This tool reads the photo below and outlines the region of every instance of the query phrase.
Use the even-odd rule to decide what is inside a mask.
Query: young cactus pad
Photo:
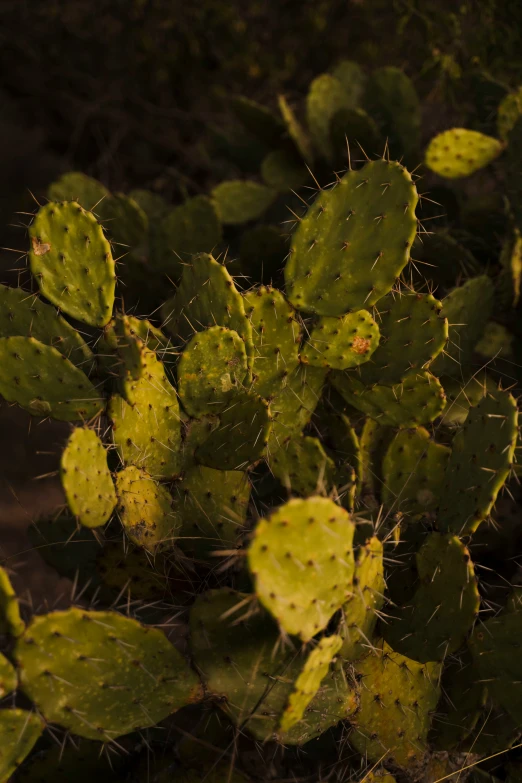
[[[491,511],[498,493],[508,477],[514,456],[518,430],[518,419],[517,406],[513,397],[506,391],[497,391],[486,396],[474,407],[470,408],[466,421],[453,440],[452,453],[448,462],[444,484],[442,490],[437,522],[440,530],[461,536],[472,533]]]
[[[110,247],[101,227],[92,213],[86,211],[76,202],[51,202],[40,208],[29,230],[32,245],[29,254],[31,270],[43,295],[67,314],[92,326],[102,327],[108,323],[112,315],[116,281],[115,266]]]
[[[200,698],[200,687],[198,679],[179,652],[174,648],[161,631],[143,626],[134,620],[113,612],[96,612],[74,608],[34,617],[23,637],[18,640],[15,651],[16,660],[21,670],[21,689],[31,698],[48,721],[56,723],[83,737],[99,740],[111,740],[136,729],[154,725],[181,707]],[[119,699],[113,699],[116,691]]]
[[[12,776],[31,751],[44,730],[44,724],[40,717],[35,713],[20,709],[0,709],[0,783],[7,783],[12,780]]]
[[[87,420],[97,415],[103,408],[103,398],[84,373],[55,348],[44,344],[32,337],[0,338],[0,395],[10,402],[16,402],[34,416],[49,417],[66,421]]]
[[[247,372],[247,360],[244,342],[235,331],[219,326],[215,326],[195,334],[185,347],[179,360],[177,369],[179,396],[186,412],[191,416],[197,418],[206,415],[219,414],[226,408],[245,379]]]
[[[368,311],[360,310],[340,317],[321,317],[313,328],[311,333],[301,353],[301,359],[304,363],[329,369],[347,370],[369,361],[379,344],[380,334],[378,326]]]
[[[257,524],[248,554],[249,567],[255,579],[255,587],[258,598],[274,616],[286,633],[298,635],[304,641],[308,641],[319,631],[325,627],[332,616],[345,602],[351,590],[354,567],[352,544],[355,526],[349,514],[328,498],[312,497],[306,500],[293,499]]]
[[[173,541],[179,527],[179,522],[172,510],[172,499],[166,487],[157,483],[148,473],[133,466],[129,466],[122,471],[116,474],[116,488],[119,502],[117,508],[121,522],[130,540],[152,553],[159,548],[172,548]]]
[[[75,515],[79,522],[87,527],[97,527],[103,525],[109,520],[117,501],[116,494],[107,463],[107,452],[95,431],[83,428],[75,428],[71,435],[61,457],[60,475],[62,484],[71,513]]]
[[[325,316],[339,316],[351,311],[371,306],[389,291],[409,260],[410,248],[416,234],[417,222],[415,211],[418,199],[417,191],[409,173],[400,164],[381,159],[368,163],[358,171],[349,171],[332,189],[321,191],[304,217],[300,219],[292,240],[291,255],[285,267],[285,276],[288,298],[297,309]]]
[[[325,677],[332,662],[342,646],[342,638],[336,635],[322,638],[315,649],[310,653],[302,670],[294,684],[294,688],[288,699],[288,703],[280,719],[279,730],[284,733],[288,731],[301,720],[306,709],[319,689],[322,681]]]
[[[446,178],[459,178],[468,176],[489,164],[499,156],[504,148],[504,144],[497,139],[479,132],[462,128],[454,128],[443,132],[432,139],[428,146],[425,156],[426,165],[434,172]]]

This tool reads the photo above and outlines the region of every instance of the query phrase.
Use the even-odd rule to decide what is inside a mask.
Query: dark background
[[[115,191],[140,186],[160,193],[173,202],[206,190],[214,183],[239,173],[220,153],[223,133],[233,138],[238,129],[227,105],[227,96],[240,93],[274,108],[279,91],[295,102],[306,93],[310,80],[342,59],[352,59],[369,68],[385,65],[398,65],[412,78],[423,103],[423,139],[453,124],[486,129],[491,122],[486,95],[477,94],[473,75],[482,71],[513,87],[522,83],[522,12],[519,0],[469,2],[406,0],[243,0],[239,3],[222,0],[37,0],[0,1],[0,244],[21,252],[2,251],[0,256],[1,282],[16,283],[15,266],[27,243],[18,212],[34,210],[33,194],[43,198],[48,184],[65,170],[78,169],[99,179]],[[36,553],[23,554],[27,545],[23,531],[29,522],[61,504],[61,491],[54,475],[59,447],[68,427],[52,422],[39,423],[19,410],[0,403],[0,552],[11,565],[23,563],[17,587],[31,590],[32,595],[57,595],[55,577],[43,569]]]

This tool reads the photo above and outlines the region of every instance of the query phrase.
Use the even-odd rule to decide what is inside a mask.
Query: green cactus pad
[[[259,219],[274,201],[278,192],[272,188],[253,181],[235,180],[229,180],[219,184],[210,192],[221,220],[225,224],[241,224],[253,220]]]
[[[306,500],[293,499],[257,524],[248,554],[249,567],[255,579],[255,587],[258,598],[274,616],[285,631],[307,641],[326,626],[330,618],[345,602],[351,589],[354,567],[352,543],[355,526],[349,514],[327,498],[313,497]]]
[[[517,435],[518,414],[515,399],[507,391],[498,391],[483,398],[476,406],[471,408],[465,423],[453,440],[452,453],[448,463],[438,514],[438,525],[441,530],[461,536],[474,532],[480,523],[486,518],[494,504],[498,493],[506,481],[513,461]]]
[[[266,185],[277,191],[284,192],[291,190],[296,190],[300,188],[306,180],[309,175],[304,166],[302,160],[293,152],[281,149],[270,152],[264,159],[261,166],[261,174]]]
[[[50,202],[40,209],[29,229],[31,244],[29,259],[32,273],[36,277],[41,293],[54,304],[69,315],[92,326],[103,327],[108,323],[112,315],[115,286],[115,266],[110,247],[101,227],[92,213],[86,211],[76,202]]]
[[[441,680],[441,698],[437,708],[437,717],[434,721],[432,728],[433,734],[432,743],[438,750],[453,751],[473,731],[479,720],[481,712],[486,700],[486,688],[484,683],[480,682],[478,673],[474,665],[469,650],[464,651],[446,661]]]
[[[291,140],[302,157],[307,163],[311,164],[314,156],[312,146],[307,134],[297,119],[294,112],[286,99],[283,95],[278,95],[278,106],[288,135]]]
[[[318,691],[323,680],[327,675],[330,665],[342,646],[342,638],[336,635],[322,638],[315,649],[310,653],[302,670],[294,684],[294,688],[288,699],[288,703],[280,719],[279,730],[285,733],[294,727],[302,718],[306,709]]]
[[[269,405],[264,399],[250,392],[243,391],[237,393],[231,400],[228,407],[220,416],[220,424],[196,450],[196,458],[202,465],[221,470],[243,470],[262,456],[267,444],[271,428],[271,419]]]
[[[137,729],[154,725],[181,707],[200,698],[200,686],[197,677],[180,654],[159,630],[142,626],[138,622],[113,612],[96,612],[73,608],[35,617],[22,638],[17,641],[15,656],[21,671],[21,688],[35,703],[48,721],[56,723],[87,739],[109,740]]]
[[[487,394],[498,390],[497,383],[484,372],[474,374],[469,380],[465,381],[451,377],[444,377],[442,381],[448,401],[442,417],[441,423],[448,427],[457,427],[464,423],[471,407],[476,406]]]
[[[171,210],[161,223],[158,231],[157,246],[154,250],[154,260],[159,268],[176,277],[184,271],[184,264],[195,254],[212,252],[221,241],[222,231],[221,223],[214,203],[207,196],[197,196],[188,200],[183,204]]]
[[[522,614],[518,611],[513,612],[505,612],[482,623],[478,623],[470,640],[469,645],[480,679],[485,682],[489,694],[509,715],[520,726],[522,718],[522,683],[520,657],[517,653],[519,643]]]
[[[119,361],[116,368],[121,378],[123,387],[132,381],[137,381],[143,376],[145,368],[145,358],[146,350],[145,343],[132,326],[129,318],[122,314],[118,314],[114,320],[114,335],[116,339],[116,348]]]
[[[34,416],[49,417],[66,421],[87,420],[97,415],[104,408],[104,401],[99,392],[84,373],[55,348],[44,344],[31,337],[0,338],[0,394],[9,402],[16,402]]]
[[[80,172],[67,172],[55,182],[50,185],[47,193],[49,200],[53,202],[72,201],[78,202],[85,210],[92,210],[95,206],[100,214],[103,212],[104,201],[111,197],[109,190],[101,183],[95,179],[87,176]]]
[[[221,550],[230,550],[236,547],[246,519],[251,487],[246,474],[239,471],[216,470],[197,465],[186,472],[182,481],[177,485],[174,493],[175,511],[181,520],[177,544],[189,556],[198,560],[210,560],[212,565],[219,566],[219,557],[212,557],[213,552]]]
[[[377,537],[372,537],[358,549],[353,581],[353,594],[343,608],[343,621],[341,627],[342,642],[341,655],[344,660],[355,661],[367,653],[371,646],[379,611],[384,603],[385,583],[383,565],[383,545]]]
[[[363,501],[367,507],[373,508],[378,505],[377,500],[381,494],[383,481],[382,470],[383,459],[389,445],[395,434],[391,428],[380,424],[371,418],[367,418],[364,423],[359,440],[361,455],[361,480],[362,488],[361,493]]]
[[[429,373],[412,370],[404,376],[402,382],[392,385],[378,385],[367,387],[352,374],[335,372],[330,377],[331,383],[347,403],[378,421],[380,425],[403,427],[412,427],[429,424],[443,412],[446,402],[444,391],[438,379]]]
[[[8,783],[18,768],[29,754],[44,730],[44,723],[35,713],[20,709],[0,709],[0,783]]]
[[[287,382],[288,377],[296,370],[299,362],[298,352],[301,335],[301,328],[295,317],[295,313],[281,292],[270,287],[263,286],[243,294],[246,314],[252,326],[252,337],[254,345],[254,385],[256,392],[266,399],[271,399]]]
[[[102,203],[103,209],[103,218],[106,223],[105,227],[112,239],[118,246],[118,255],[123,255],[122,262],[123,266],[128,264],[133,252],[143,250],[147,239],[148,225],[148,218],[145,212],[133,198],[122,193],[117,193]]]
[[[428,431],[421,427],[412,430],[404,429],[399,431],[389,446],[383,461],[383,476],[382,499],[384,504],[395,512],[420,513],[432,510],[439,504],[451,449],[432,440]]]
[[[77,428],[73,431],[61,456],[60,471],[61,480],[69,508],[81,524],[87,527],[97,527],[105,524],[110,518],[117,501],[116,494],[107,462],[107,452],[95,431],[83,428]]]
[[[271,435],[269,445],[269,452],[274,453],[289,438],[300,433],[309,422],[320,398],[326,374],[326,369],[299,364],[286,378],[286,383],[270,399],[270,408],[273,419]]]
[[[497,110],[497,128],[499,137],[502,141],[507,142],[510,132],[516,123],[518,119],[522,114],[522,87],[520,87],[514,92],[508,93],[500,103]]]
[[[368,311],[360,310],[337,318],[331,317],[321,317],[313,328],[311,333],[301,353],[301,359],[303,363],[331,369],[343,370],[353,368],[369,361],[379,344],[380,334],[378,326]]]
[[[357,62],[350,60],[341,60],[333,69],[332,74],[343,86],[346,95],[346,99],[350,106],[357,107],[360,103],[362,99],[367,78],[363,69]]]
[[[127,547],[126,552],[122,549],[120,541],[106,541],[102,548],[98,547],[96,562],[96,572],[104,586],[118,595],[130,595],[132,600],[153,601],[172,597],[169,592],[171,574],[169,564],[166,558],[156,554],[153,560],[142,548]]]
[[[280,119],[264,106],[251,99],[241,95],[231,97],[230,104],[233,111],[244,127],[250,134],[269,146],[273,146],[278,144],[284,131],[284,127]]]
[[[475,131],[462,128],[454,128],[439,134],[431,140],[425,154],[425,163],[432,171],[446,178],[459,178],[469,176],[490,163],[500,155],[504,148],[504,144],[497,139]]]
[[[357,152],[361,147],[367,155],[382,154],[384,142],[373,119],[362,108],[342,108],[333,115],[330,125],[330,134],[334,160],[347,159],[347,142],[351,149]]]
[[[494,292],[493,285],[489,277],[482,275],[469,280],[460,287],[454,289],[444,298],[442,305],[441,316],[447,318],[448,323],[449,339],[444,352],[436,358],[431,368],[434,373],[441,375],[446,374],[456,376],[460,376],[460,367],[471,362],[475,346],[483,334],[484,328],[492,313]]]
[[[392,763],[406,769],[416,766],[422,760],[427,748],[427,736],[431,721],[431,713],[436,707],[440,691],[438,685],[440,663],[419,664],[392,650],[385,642],[371,653],[356,665],[356,672],[361,678],[361,707],[353,722],[354,729],[350,737],[351,744],[371,762],[379,762],[385,753],[387,763]]]
[[[146,351],[144,375],[140,380],[128,384],[127,396],[134,400],[131,406],[120,396],[116,395],[111,398],[108,408],[108,414],[112,421],[112,436],[123,464],[137,465],[156,477],[172,478],[177,476],[181,470],[182,459],[180,414],[177,396],[166,375],[164,366],[152,352]]]
[[[275,453],[269,460],[269,466],[274,476],[279,479],[284,487],[293,494],[305,496],[305,497],[316,494],[326,494],[331,486],[334,475],[335,466],[333,461],[326,453],[319,439],[314,437],[307,436],[292,438],[279,449]]]
[[[407,371],[423,369],[443,350],[448,338],[448,322],[441,314],[442,304],[429,294],[402,293],[398,295],[389,295],[379,302],[377,320],[381,334],[381,343],[367,364],[358,373],[359,380],[366,385],[398,383]]]
[[[195,334],[185,347],[178,363],[177,370],[179,397],[185,410],[192,417],[199,418],[204,415],[219,414],[228,406],[246,378],[248,368],[244,342],[235,331],[219,326],[215,326]]]
[[[497,296],[500,300],[501,307],[516,307],[520,299],[521,288],[522,284],[522,237],[519,229],[515,229],[512,235],[507,237],[503,243],[502,250],[499,261],[502,269],[497,282]]]
[[[126,315],[124,318],[126,323],[130,338],[139,338],[149,350],[159,352],[161,357],[168,356],[170,340],[163,332],[152,324],[148,320]],[[120,361],[118,354],[118,336],[116,332],[116,319],[113,319],[105,328],[96,345],[98,362],[107,373],[120,375]]]
[[[126,533],[130,540],[152,553],[161,548],[171,548],[179,527],[179,522],[172,510],[172,498],[165,487],[156,483],[152,477],[143,470],[131,466],[116,474],[116,489],[119,503],[117,509],[121,521]]]
[[[87,370],[93,357],[92,351],[85,342],[78,331],[59,315],[55,308],[44,303],[37,295],[31,294],[20,288],[12,288],[0,285],[0,337],[9,337],[16,336],[33,337],[43,343],[54,347],[74,364]]]
[[[169,210],[169,206],[163,197],[156,193],[143,189],[134,189],[129,192],[129,197],[134,200],[147,216],[150,221],[157,221],[163,219]]]
[[[407,159],[412,159],[417,153],[420,141],[421,121],[421,106],[414,85],[410,78],[401,69],[391,66],[375,69],[368,81],[365,96],[365,102],[370,114],[379,120],[383,134],[388,138],[392,155],[397,156],[405,155]]]
[[[333,151],[330,133],[332,119],[341,109],[350,108],[350,100],[341,82],[334,76],[325,73],[317,77],[310,85],[306,101],[306,109],[308,126],[316,147],[322,157],[332,163]]]
[[[334,450],[337,460],[352,467],[355,471],[359,488],[362,477],[362,462],[359,438],[348,417],[331,409],[326,409],[322,404],[316,411],[318,428],[321,433],[323,441]]]
[[[288,298],[297,309],[327,316],[339,316],[349,311],[371,306],[390,290],[409,259],[409,252],[416,233],[417,223],[415,212],[418,196],[410,175],[400,164],[382,159],[370,162],[357,171],[350,171],[331,189],[322,191],[299,224],[293,236],[291,252],[285,271]]]
[[[4,699],[2,698],[16,690],[18,679],[16,671],[11,663],[4,655],[0,653],[0,699]]]
[[[480,599],[473,566],[467,548],[454,536],[431,533],[416,555],[419,586],[409,605],[400,610],[400,616],[386,624],[384,631],[385,639],[397,651],[421,662],[444,660],[448,654],[454,653],[464,642],[478,614]],[[392,609],[388,613],[393,616],[398,614]]]
[[[197,464],[196,455],[197,449],[206,441],[209,436],[219,425],[219,416],[207,416],[200,419],[190,419],[182,424],[183,438],[181,446],[183,470],[187,470]]]
[[[489,321],[485,325],[482,337],[475,347],[475,352],[485,359],[490,360],[498,358],[496,357],[507,358],[513,356],[513,344],[515,336],[503,325],[493,321]]]
[[[232,278],[225,267],[208,254],[202,254],[193,259],[190,265],[184,265],[182,278],[175,295],[162,306],[161,312],[164,322],[164,328],[177,339],[189,340],[194,333],[217,325],[232,329],[244,339],[247,357],[252,357],[253,352],[252,335],[252,327],[245,314],[243,298],[236,288]]]

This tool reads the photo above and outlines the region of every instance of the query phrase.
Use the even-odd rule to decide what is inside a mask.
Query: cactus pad
[[[287,375],[285,385],[270,398],[270,408],[273,419],[269,449],[273,454],[288,438],[300,433],[309,422],[320,398],[326,373],[325,369],[300,364]]]
[[[265,212],[275,199],[277,191],[271,188],[253,181],[229,180],[221,183],[212,190],[211,195],[217,209],[218,214],[224,224],[239,224],[258,219]]]
[[[335,467],[333,460],[327,455],[319,439],[314,437],[294,437],[276,451],[269,461],[271,471],[281,482],[286,489],[293,494],[308,496],[315,494],[326,494],[331,485]]]
[[[510,132],[516,123],[520,115],[522,115],[522,87],[520,87],[514,92],[508,93],[498,106],[497,113],[497,128],[499,137],[502,141],[507,142]]]
[[[21,670],[21,687],[50,722],[54,722],[83,737],[99,740],[110,740],[139,728],[152,726],[181,707],[200,698],[200,687],[197,678],[183,658],[159,630],[145,627],[133,620],[113,612],[96,612],[73,608],[35,617],[22,638],[18,640],[15,655]],[[113,699],[116,691],[119,699]]]
[[[271,188],[281,192],[299,189],[307,178],[308,174],[303,165],[302,160],[293,152],[281,149],[277,149],[269,153],[264,159],[261,166],[261,174],[265,183]]]
[[[315,649],[309,654],[301,672],[294,683],[294,688],[288,699],[288,703],[280,719],[279,730],[283,733],[287,732],[292,728],[302,719],[306,709],[318,691],[323,680],[327,675],[330,665],[342,646],[342,639],[338,636],[334,635],[322,638]]]
[[[95,431],[83,428],[76,428],[72,433],[62,454],[60,474],[63,487],[71,513],[75,515],[79,522],[87,527],[97,527],[105,524],[109,519],[116,504],[116,494],[107,463],[107,454],[103,445]]]
[[[4,568],[0,567],[0,634],[8,634],[18,638],[24,631],[25,625],[21,618],[20,613],[19,604],[14,590],[12,586],[7,572]]]
[[[441,680],[441,699],[437,708],[437,718],[434,724],[435,735],[432,739],[432,744],[438,749],[448,751],[455,749],[463,740],[471,734],[477,723],[486,699],[486,691],[485,684],[479,680],[479,676],[468,648],[465,650],[456,656],[452,656],[445,664]]]
[[[497,139],[479,132],[462,128],[453,128],[439,134],[431,140],[426,151],[425,158],[426,165],[434,172],[446,178],[459,178],[469,176],[490,163],[500,155],[504,147],[503,143]]]
[[[37,295],[31,294],[20,288],[12,288],[0,285],[0,337],[22,336],[27,337],[33,337],[43,343],[52,346],[77,366],[87,368],[89,360],[93,358],[92,352],[77,330],[58,314],[55,308],[43,302]]]
[[[452,449],[432,440],[427,429],[420,427],[415,429],[399,431],[389,446],[383,461],[383,479],[382,498],[384,504],[395,512],[420,513],[434,509],[439,503],[447,464]]]
[[[130,595],[132,600],[153,601],[171,597],[169,593],[170,581],[170,568],[167,559],[157,554],[153,559],[143,549],[130,546],[124,552],[119,541],[106,541],[101,550],[98,544],[96,563],[96,572],[104,586],[118,595]]]
[[[372,537],[358,549],[353,581],[353,594],[343,608],[344,617],[341,629],[341,633],[343,640],[341,654],[344,660],[354,661],[363,656],[372,645],[372,640],[378,617],[378,613],[384,602],[385,584],[383,566],[383,545],[377,537]]]
[[[214,204],[207,196],[197,196],[188,200],[183,204],[171,210],[161,223],[158,231],[157,246],[154,251],[155,260],[160,268],[176,276],[185,270],[182,264],[188,261],[190,257],[198,253],[212,252],[220,242],[222,232],[221,223]]]
[[[262,398],[246,391],[236,393],[231,400],[228,407],[221,413],[219,426],[211,432],[209,436],[196,450],[196,458],[205,466],[221,470],[241,470],[261,458],[267,444],[271,427],[270,409],[267,402]]]
[[[441,314],[442,304],[429,294],[407,293],[399,294],[389,295],[379,302],[377,319],[382,338],[379,346],[367,364],[361,370],[357,377],[366,385],[398,383],[407,371],[423,369],[443,350],[448,338],[448,322]]]
[[[247,372],[247,360],[244,342],[235,331],[219,326],[215,326],[200,332],[196,333],[185,347],[178,363],[177,370],[179,395],[185,411],[191,416],[197,418],[209,414],[219,414],[226,408],[245,379]]]
[[[369,361],[379,344],[380,335],[379,328],[369,312],[365,310],[360,310],[337,318],[331,317],[321,317],[313,328],[311,333],[301,353],[301,359],[304,363],[331,369],[343,370],[352,368]]]
[[[131,466],[116,474],[116,489],[119,501],[117,510],[126,533],[131,541],[151,552],[155,552],[158,548],[172,548],[173,540],[177,532],[179,523],[172,510],[172,498],[165,487],[156,483],[152,477],[143,470]]]
[[[251,99],[244,96],[239,95],[233,97],[230,101],[231,108],[234,112],[247,131],[265,144],[269,146],[277,145],[280,140],[284,130],[284,127],[280,119],[264,106]]]
[[[49,200],[53,202],[72,201],[77,201],[85,210],[91,210],[95,207],[99,210],[103,211],[103,203],[106,199],[111,197],[109,190],[100,182],[80,172],[67,172],[50,185],[47,193]]]
[[[156,359],[154,353],[146,351],[144,374],[140,380],[128,384],[127,396],[134,400],[131,406],[121,397],[116,395],[111,398],[108,408],[108,412],[113,424],[112,430],[113,440],[123,464],[133,464],[145,469],[155,477],[173,478],[180,473],[182,459],[180,414],[177,396],[166,375],[164,365]]]
[[[245,311],[252,327],[252,338],[254,345],[254,382],[256,392],[267,399],[271,398],[285,383],[289,375],[295,371],[299,363],[298,351],[301,334],[300,326],[296,320],[294,311],[281,292],[270,287],[261,287],[244,294]]]
[[[436,663],[419,664],[392,650],[385,642],[356,665],[356,671],[361,679],[361,706],[353,722],[354,730],[350,736],[350,741],[360,753],[366,754],[369,761],[378,762],[385,756],[386,761],[407,769],[421,761],[427,749],[427,737],[431,719],[431,713],[436,707],[440,693],[438,685],[440,665]]]
[[[315,144],[322,157],[326,160],[332,162],[333,152],[330,131],[333,118],[340,110],[350,107],[350,102],[342,83],[334,76],[330,74],[322,74],[311,83],[307,97],[307,120],[309,129]]]
[[[306,642],[326,626],[330,618],[345,602],[351,589],[354,567],[352,543],[355,526],[349,514],[327,498],[313,497],[306,500],[293,499],[257,524],[248,554],[249,567],[255,578],[255,588],[259,599],[269,610],[287,633],[299,635]]]
[[[471,408],[461,431],[455,436],[442,490],[438,516],[438,524],[440,529],[460,536],[474,532],[478,526],[489,514],[499,492],[508,477],[513,460],[517,436],[518,413],[515,399],[506,390],[486,395],[475,407]]]
[[[8,402],[16,402],[34,416],[46,416],[65,421],[73,421],[92,418],[103,409],[103,399],[86,375],[55,348],[44,344],[31,337],[0,338],[0,393]]]
[[[444,387],[448,401],[442,417],[442,423],[448,427],[457,427],[464,423],[471,407],[476,406],[487,394],[499,390],[496,382],[484,372],[474,374],[465,382],[447,376],[443,378]]]
[[[12,780],[12,776],[20,765],[29,754],[44,730],[44,723],[35,713],[13,708],[0,710],[0,783],[7,783]]]
[[[409,252],[416,233],[417,224],[415,213],[418,195],[410,175],[400,164],[380,159],[370,162],[357,171],[349,171],[332,189],[321,192],[305,216],[300,220],[292,241],[291,255],[285,268],[285,276],[288,298],[297,309],[327,316],[340,316],[349,311],[371,306],[390,290],[409,259]]]
[[[333,385],[347,403],[375,419],[383,426],[413,427],[419,424],[428,424],[440,415],[444,409],[446,402],[444,391],[438,379],[428,372],[411,371],[405,374],[402,382],[392,385],[378,385],[367,387],[357,379],[355,375],[338,372],[333,373],[330,378]]]
[[[108,323],[112,315],[115,286],[115,266],[110,247],[101,227],[92,213],[85,211],[77,202],[50,202],[40,209],[30,227],[31,248],[29,258],[32,271],[44,296],[69,315],[92,326],[102,327]]]
[[[385,628],[385,638],[397,651],[421,662],[443,660],[462,645],[478,614],[480,599],[473,566],[467,548],[454,536],[431,533],[418,552],[416,558],[420,586],[407,606],[402,609],[399,618],[388,623]],[[390,614],[396,613],[391,609]]]
[[[412,81],[401,69],[391,66],[375,69],[368,81],[365,97],[365,101],[370,113],[378,119],[383,132],[389,140],[391,152],[396,157],[405,155],[409,161],[414,157],[419,147],[421,124],[421,109],[418,97]]]
[[[16,690],[18,680],[16,671],[11,663],[4,655],[0,653],[0,699],[4,699],[2,698]]]
[[[239,535],[245,523],[251,487],[246,474],[242,472],[217,470],[201,466],[196,466],[187,471],[174,494],[175,504],[174,508],[181,521],[177,543],[186,554],[198,560],[210,559],[213,565],[218,565],[220,559],[212,556],[213,551],[233,549],[237,544]]]

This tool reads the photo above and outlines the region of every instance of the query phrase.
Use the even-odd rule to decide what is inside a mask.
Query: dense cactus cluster
[[[498,296],[518,301],[521,271],[516,224],[507,239],[499,276],[489,275],[471,253],[445,232],[432,235],[422,226],[416,176],[390,157],[390,147],[413,159],[419,144],[418,103],[409,79],[393,68],[367,76],[352,62],[315,80],[306,101],[307,131],[281,96],[281,119],[246,99],[236,100],[237,115],[274,147],[262,164],[266,184],[231,181],[172,209],[150,193],[112,194],[98,183],[74,172],[54,183],[29,224],[28,254],[33,286],[0,289],[0,394],[33,415],[71,422],[58,471],[66,500],[61,512],[32,526],[31,539],[48,563],[76,584],[71,608],[25,617],[4,570],[0,571],[0,698],[0,781],[72,780],[79,773],[125,781],[423,780],[432,783],[515,743],[522,733],[520,639],[522,617],[514,551],[521,525],[502,521],[517,512],[517,402],[495,365],[481,369],[496,325],[502,350],[508,330],[492,317]],[[340,137],[352,136],[354,127],[373,140],[389,136],[383,155],[349,164],[300,208],[291,201],[295,222],[288,246],[275,226],[250,226],[240,240],[240,262],[226,259],[227,227],[258,219],[286,188],[299,184],[304,162],[332,170]],[[426,162],[448,178],[470,173],[502,150],[505,143],[456,129],[431,142]],[[512,96],[499,114],[502,140],[522,128],[510,115],[519,105]],[[162,632],[173,615],[182,633],[173,637]],[[521,208],[511,187],[511,214]]]

